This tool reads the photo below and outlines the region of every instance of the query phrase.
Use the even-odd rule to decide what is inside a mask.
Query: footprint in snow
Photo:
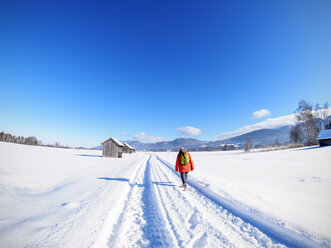
[[[79,205],[79,203],[77,202],[64,202],[66,203],[62,203],[61,206],[62,207],[64,207],[68,209],[73,209],[78,207]]]
[[[188,222],[190,225],[190,229],[192,230],[196,228],[196,227],[199,223],[198,217],[196,212],[189,218]]]
[[[200,248],[205,247],[208,243],[208,234],[206,233],[205,232],[202,236],[195,241],[192,247],[195,248]]]

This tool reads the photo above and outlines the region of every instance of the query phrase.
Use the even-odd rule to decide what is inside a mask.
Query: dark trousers
[[[181,178],[184,185],[185,183],[186,185],[187,179],[188,172],[183,172],[185,173],[179,173],[181,174]]]

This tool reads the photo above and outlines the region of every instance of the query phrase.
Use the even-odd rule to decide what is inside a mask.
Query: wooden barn
[[[109,157],[122,158],[122,154],[124,146],[124,144],[116,139],[111,137],[103,142],[102,143],[103,147],[103,151],[102,156],[105,157]]]
[[[130,153],[130,154],[135,152],[135,149],[128,144],[127,143],[123,143],[124,147],[123,148],[123,153]]]
[[[317,138],[319,142],[319,145],[322,146],[327,146],[331,145],[331,129],[326,129],[328,130],[324,130],[320,131],[320,132]]]

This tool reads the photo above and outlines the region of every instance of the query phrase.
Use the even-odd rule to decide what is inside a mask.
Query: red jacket
[[[187,151],[187,153],[189,157],[189,163],[185,165],[182,165],[181,162],[181,157],[179,152],[177,156],[175,171],[179,171],[179,173],[187,172],[195,170],[194,169],[194,164],[190,154]]]

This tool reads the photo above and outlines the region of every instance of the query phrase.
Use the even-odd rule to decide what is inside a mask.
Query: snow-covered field
[[[194,172],[189,173],[189,188],[183,193],[179,176],[173,171],[176,153],[147,153],[125,154],[122,159],[101,157],[101,151],[62,149],[22,145],[0,142],[0,247],[287,247],[331,247],[331,201],[329,196],[331,191],[331,147],[319,148],[305,148],[279,151],[254,153],[232,152],[201,152],[191,153],[196,168]]]

